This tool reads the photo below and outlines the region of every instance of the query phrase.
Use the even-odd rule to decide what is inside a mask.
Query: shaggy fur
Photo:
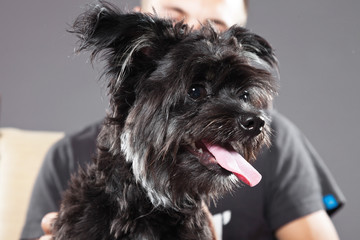
[[[210,153],[206,150],[205,143],[215,144],[240,153],[250,162],[263,144],[269,144],[269,118],[266,113],[277,90],[274,75],[277,63],[270,45],[262,38],[241,27],[234,26],[224,33],[218,33],[208,24],[196,32],[181,22],[176,23],[149,15],[138,13],[124,14],[109,3],[101,2],[90,8],[75,21],[72,32],[80,38],[79,51],[90,50],[92,60],[98,57],[106,62],[103,76],[107,81],[110,99],[110,110],[98,140],[98,154],[93,164],[73,177],[65,194],[55,227],[56,239],[142,239],[187,239],[206,240],[215,238],[203,204],[231,190],[240,183],[235,175],[216,164]]]

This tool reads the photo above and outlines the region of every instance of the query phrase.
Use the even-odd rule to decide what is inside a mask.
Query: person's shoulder
[[[59,164],[63,163],[72,166],[70,167],[76,169],[77,164],[83,165],[90,162],[96,151],[96,140],[99,133],[102,125],[102,121],[99,121],[92,124],[82,128],[81,130],[65,135],[64,137],[54,144],[48,152],[47,157],[48,161],[53,162]]]
[[[80,145],[87,145],[92,144],[95,142],[98,135],[100,131],[102,123],[102,121],[98,121],[96,122],[84,127],[81,129],[72,133],[67,134],[54,145],[55,148],[73,147],[74,146],[78,147]]]
[[[294,123],[286,117],[277,111],[275,110],[271,110],[270,112],[271,120],[272,140],[273,144],[281,144],[285,142],[301,141],[304,137],[304,135]]]
[[[84,127],[80,130],[70,134],[66,135],[65,138],[66,138],[73,141],[82,141],[95,138],[97,137],[101,129],[101,128],[103,121],[98,121],[96,122]]]
[[[281,131],[288,131],[299,132],[299,130],[294,123],[282,114],[275,110],[270,110],[269,115],[270,113],[271,119],[271,125],[274,130]]]

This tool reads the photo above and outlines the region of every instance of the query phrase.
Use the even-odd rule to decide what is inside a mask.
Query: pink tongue
[[[205,143],[207,148],[216,159],[216,160],[220,166],[236,175],[241,181],[248,185],[252,187],[258,184],[262,177],[260,173],[238,153],[234,151],[229,151],[217,145],[212,145]]]

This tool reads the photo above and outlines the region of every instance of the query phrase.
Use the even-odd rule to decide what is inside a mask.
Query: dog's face
[[[111,123],[108,127],[109,148],[114,156],[125,157],[126,161],[131,164],[134,177],[146,191],[153,204],[158,206],[175,207],[181,203],[190,203],[200,196],[214,197],[229,190],[240,181],[252,186],[256,185],[262,177],[247,161],[254,159],[262,144],[269,144],[269,119],[266,112],[276,91],[275,75],[276,61],[271,48],[265,40],[243,28],[235,26],[223,33],[218,34],[209,26],[204,26],[200,31],[193,31],[181,23],[174,24],[170,21],[159,19],[153,16],[135,13],[131,14],[122,14],[111,5],[101,5],[93,8],[80,17],[74,24],[74,32],[78,34],[82,40],[80,50],[89,49],[93,51],[93,57],[100,53],[107,62],[105,73],[108,81],[112,112],[108,117]]]

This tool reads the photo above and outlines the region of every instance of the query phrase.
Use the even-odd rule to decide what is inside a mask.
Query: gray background
[[[276,50],[281,69],[281,92],[275,103],[276,108],[296,123],[308,137],[324,159],[342,188],[348,200],[346,207],[335,215],[333,219],[342,239],[359,239],[360,196],[359,191],[359,146],[360,127],[359,97],[360,83],[359,78],[360,62],[360,0],[304,0],[300,1],[290,0],[251,0],[248,27],[268,39]],[[16,127],[35,130],[53,130],[71,132],[99,119],[104,115],[107,104],[104,87],[98,81],[98,67],[92,68],[88,62],[86,53],[76,57],[73,53],[76,39],[65,31],[68,26],[81,11],[88,0],[63,0],[59,1],[43,0],[1,0],[0,9],[0,92],[1,99],[0,127]],[[131,9],[137,2],[128,0],[121,3]]]

